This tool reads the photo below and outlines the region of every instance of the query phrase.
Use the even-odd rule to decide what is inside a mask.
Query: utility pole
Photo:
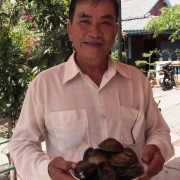
[[[119,10],[118,25],[118,60],[119,62],[122,61],[122,26],[121,21],[122,17],[121,16],[121,0],[118,0],[119,4]]]

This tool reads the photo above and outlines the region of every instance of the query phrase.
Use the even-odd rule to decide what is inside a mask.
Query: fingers
[[[156,146],[154,145],[147,145],[143,148],[142,155],[142,160],[146,163],[150,162],[153,158],[155,153],[160,149]]]
[[[142,177],[137,180],[150,180],[150,177],[148,176],[144,177]]]
[[[71,168],[71,164],[72,164],[74,163],[69,161],[63,160],[65,159],[61,157],[57,157],[51,161],[50,164],[51,165],[55,168],[59,168],[63,170],[70,170]]]
[[[71,175],[69,171],[71,168],[76,166],[76,163],[69,161],[65,161],[64,158],[60,157],[57,157],[51,161],[48,166],[48,171],[50,176],[52,180],[74,180],[74,179]]]
[[[161,171],[162,171],[163,167],[165,161],[158,147],[154,145],[146,145],[143,150],[142,159],[148,166],[148,169],[147,174],[150,178],[156,175]]]

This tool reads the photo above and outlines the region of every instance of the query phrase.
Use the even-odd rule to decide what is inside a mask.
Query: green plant
[[[173,53],[174,54],[173,50],[171,50],[167,48],[167,49],[162,51],[162,53],[164,53],[168,55],[168,59],[171,60],[172,58]]]
[[[116,61],[118,61],[118,50],[117,50],[111,53],[111,55],[112,59]],[[126,53],[124,52],[122,52],[122,57],[123,61],[125,61],[126,55]]]
[[[177,60],[180,60],[180,49],[178,49],[176,48],[174,52],[177,56]]]
[[[0,113],[1,111],[3,117],[10,116],[11,116],[12,120],[15,121],[19,115],[19,113],[22,101],[29,82],[28,75],[28,70],[25,65],[26,63],[26,55],[25,48],[22,44],[21,39],[22,35],[21,32],[11,30],[4,27],[5,28],[1,29],[0,36],[1,41],[0,42],[0,96]]]
[[[139,68],[141,72],[148,76],[148,78],[152,79],[151,78],[151,74],[152,74],[156,72],[156,70],[153,70],[153,72],[150,68],[151,66],[155,67],[157,65],[156,62],[151,63],[151,58],[152,54],[156,52],[158,50],[156,49],[152,51],[149,51],[149,53],[144,53],[141,55],[145,58],[148,58],[148,61],[144,60],[137,60],[135,61],[135,65]],[[148,71],[145,71],[144,68],[147,64],[148,66]]]
[[[147,64],[149,65],[149,69],[150,71],[151,61],[151,57],[154,52],[155,51],[149,51],[149,53],[143,53],[142,56],[143,57],[145,58],[148,57],[148,63]]]
[[[180,17],[180,4],[177,4],[170,8],[164,7],[160,9],[160,16],[157,17],[159,18],[154,18],[145,26],[145,30],[146,30],[154,34],[153,36],[154,38],[156,37],[163,32],[167,30],[174,30],[170,36],[169,37],[169,41],[170,39],[172,43],[173,42],[180,39],[180,33],[179,35],[180,29],[180,25],[179,21]]]
[[[148,64],[148,62],[144,60],[137,60],[136,62],[135,60],[135,64],[137,67],[141,67],[144,66]]]
[[[162,55],[161,50],[156,48],[155,49],[153,52],[158,56],[161,57]]]
[[[1,1],[0,21],[0,77],[0,113],[3,117],[7,117],[12,120],[8,122],[12,125],[9,131],[9,138],[12,134],[12,128],[14,127],[19,115],[21,109],[21,105],[29,83],[38,73],[50,67],[58,64],[67,60],[72,51],[72,46],[68,38],[66,31],[66,25],[68,17],[66,12],[67,8],[64,3],[64,2],[56,0],[51,1],[49,0],[46,1],[42,0],[38,1],[28,0],[19,0],[15,1]]]

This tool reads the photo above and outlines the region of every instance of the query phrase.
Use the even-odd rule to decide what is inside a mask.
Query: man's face
[[[91,0],[88,1],[84,3],[78,4],[77,5],[74,14],[72,25],[69,21],[68,26],[68,33],[70,41],[72,41],[77,52],[77,58],[81,58],[82,60],[86,59],[90,59],[101,58],[105,57],[111,48],[114,43],[117,32],[117,28],[115,10],[114,5],[108,0],[100,1],[98,5],[97,6],[93,5],[92,4]]]

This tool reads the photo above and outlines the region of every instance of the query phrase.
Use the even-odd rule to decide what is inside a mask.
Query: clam
[[[132,149],[128,147],[124,148],[123,154],[124,152],[124,154],[128,154],[132,156],[133,162],[134,163],[140,164],[139,163],[139,161],[137,156],[133,149]]]
[[[132,164],[132,165],[127,167],[124,171],[122,175],[118,176],[123,179],[123,178],[129,180],[129,179],[133,179],[139,177],[144,174],[144,167],[139,164]]]
[[[98,175],[100,180],[119,180],[118,172],[107,162],[102,162],[98,164]]]
[[[107,139],[101,142],[98,146],[100,148],[106,151],[113,152],[122,152],[124,148],[123,146],[120,142],[113,138],[107,138]]]
[[[124,172],[127,167],[123,167],[113,166],[116,170],[118,173],[118,175],[120,175],[124,174]]]
[[[81,180],[128,180],[136,178],[140,176],[144,173],[144,168],[140,164],[137,156],[133,149],[129,148],[130,147],[124,148],[123,146],[120,142],[113,138],[107,138],[107,139],[101,142],[98,146],[100,148],[95,148],[89,147],[89,148],[85,150],[82,161],[79,161],[75,169],[74,170],[74,176]]]
[[[133,158],[131,154],[129,153],[130,154],[125,153],[121,152],[123,153],[117,153],[112,155],[108,160],[109,163],[115,166],[122,167],[130,166],[133,162]]]
[[[83,161],[86,161],[92,154],[94,149],[91,147],[89,147],[89,148],[85,150],[83,157]]]
[[[77,165],[74,170],[74,173],[75,177],[76,177],[81,180],[91,180],[97,176],[97,165],[95,164],[84,161],[79,161]]]
[[[99,164],[101,162],[107,162],[107,161],[109,157],[107,152],[101,149],[97,148],[95,149],[93,149],[93,150],[90,155],[90,152],[88,155],[90,156],[85,158],[87,158],[86,161],[90,163]]]

